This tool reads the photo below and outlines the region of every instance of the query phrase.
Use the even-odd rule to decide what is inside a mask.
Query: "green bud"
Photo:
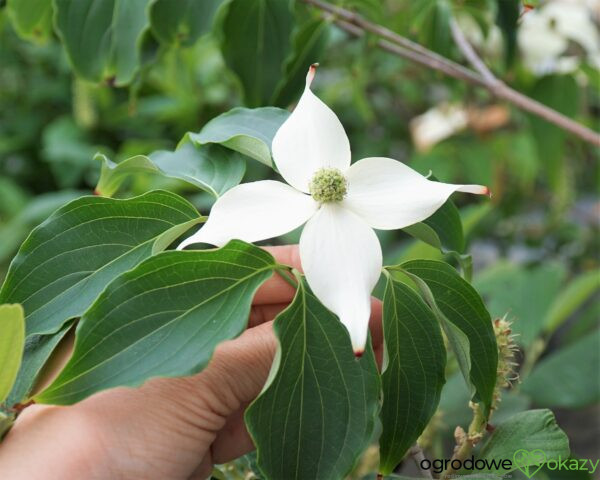
[[[341,171],[335,168],[322,168],[316,172],[309,185],[309,190],[314,200],[320,203],[334,202],[338,202],[342,201],[347,192],[347,181]]]

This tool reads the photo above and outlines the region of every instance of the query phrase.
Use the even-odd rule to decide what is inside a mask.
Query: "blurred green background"
[[[574,456],[593,458],[600,451],[598,398],[600,393],[599,289],[600,207],[599,150],[543,121],[493,98],[490,93],[430,71],[376,48],[370,35],[355,40],[331,25],[324,25],[320,45],[304,63],[321,62],[313,89],[338,115],[350,136],[354,160],[369,156],[386,156],[405,162],[426,175],[431,170],[441,182],[488,184],[494,194],[490,201],[456,195],[474,268],[474,284],[483,295],[493,316],[511,319],[520,348],[521,378],[506,395],[498,417],[534,406],[551,407],[571,439]],[[101,164],[92,158],[98,150],[116,161],[162,149],[173,150],[187,131],[198,132],[208,120],[236,106],[269,104],[264,100],[251,99],[238,70],[223,58],[227,19],[193,41],[162,42],[149,32],[144,35],[140,68],[130,85],[116,88],[107,82],[91,83],[74,74],[56,32],[17,31],[10,5],[0,1],[0,279],[27,233],[58,207],[76,197],[93,193]],[[497,75],[516,89],[597,130],[600,122],[600,53],[598,27],[600,5],[592,0],[546,2],[405,0],[357,0],[340,3],[455,60],[464,61],[448,34],[447,23],[450,8],[466,35]],[[386,232],[380,235],[388,264],[411,258],[443,258],[442,253],[400,232]],[[186,195],[203,211],[210,209],[211,197],[191,189],[188,185],[156,176],[139,175],[129,180],[116,196],[132,196],[160,186]],[[441,406],[439,431],[447,438],[456,424],[467,421],[466,390],[456,375],[450,377]],[[249,159],[245,181],[276,176],[272,170]],[[320,19],[319,12],[298,3],[293,12],[299,25]],[[301,90],[297,87],[278,100],[280,107],[292,107]],[[248,65],[259,70],[266,67],[248,57]],[[294,232],[279,241],[297,241]],[[519,14],[509,23],[504,16],[511,12]]]

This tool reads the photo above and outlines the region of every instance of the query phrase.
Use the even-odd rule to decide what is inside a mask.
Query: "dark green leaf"
[[[163,191],[154,191],[132,199],[122,200],[88,196],[73,201],[58,210],[32,232],[22,246],[12,263],[0,293],[0,303],[21,303],[25,309],[27,336],[34,334],[50,334],[58,331],[67,320],[81,315],[110,281],[123,272],[130,269],[149,256],[168,247],[177,237],[202,220],[193,206],[184,199],[175,194]]]
[[[450,3],[446,0],[421,0],[417,2],[411,2],[411,24],[413,29],[418,35],[419,41],[437,52],[447,56],[453,43],[450,30],[451,8]]]
[[[488,410],[491,405],[492,397],[496,381],[498,354],[496,341],[491,319],[477,291],[467,282],[459,276],[455,269],[443,262],[428,260],[413,260],[401,265],[402,270],[422,280],[429,291],[434,300],[435,304],[431,305],[431,299],[426,299],[434,309],[438,309],[449,322],[444,322],[442,326],[447,323],[450,329],[446,328],[446,334],[450,333],[449,338],[455,337],[451,330],[459,330],[468,340],[470,364],[470,374],[468,379],[476,389],[474,400],[483,402]]]
[[[217,10],[223,4],[225,0],[158,0],[151,6],[150,15],[152,33],[162,42],[168,44],[179,44],[187,46],[191,45],[202,35],[210,31]]]
[[[274,326],[280,345],[267,386],[246,412],[246,423],[257,447],[259,468],[269,479],[342,479],[352,468],[358,457],[370,442],[378,410],[379,380],[372,350],[369,346],[360,360],[354,357],[348,332],[333,314],[323,307],[302,281],[293,303],[276,318]]]
[[[384,474],[392,473],[407,451],[416,441],[435,412],[440,398],[440,393],[445,382],[446,351],[439,324],[432,312],[414,290],[404,284],[396,282],[389,277],[383,300],[383,325],[387,362],[382,377],[383,403],[381,413],[383,431],[380,440],[380,472]]]
[[[233,338],[240,334],[246,326],[252,299],[257,288],[270,277],[276,264],[272,256],[262,249],[240,241],[232,241],[221,249],[200,251],[169,251],[154,256],[114,280],[82,317],[77,329],[74,353],[68,364],[52,384],[35,398],[37,402],[60,404],[74,403],[100,390],[121,385],[135,386],[152,377],[190,375],[203,369],[210,359],[215,348],[221,341]]]
[[[505,54],[505,59],[507,66],[511,65],[515,57],[517,42],[517,24],[520,16],[521,4],[520,0],[497,0],[497,11],[496,22],[500,28],[504,36]]]
[[[304,89],[306,75],[310,65],[319,62],[329,36],[329,25],[321,19],[313,19],[296,28],[292,41],[292,51],[285,64],[284,75],[273,97],[272,104],[285,107],[296,100]]]
[[[530,121],[537,148],[539,158],[544,165],[543,171],[547,174],[550,185],[560,192],[566,188],[564,183],[567,179],[565,157],[565,148],[566,132],[560,128],[534,115],[530,115]],[[535,85],[529,96],[569,117],[574,117],[578,111],[580,89],[572,76],[566,75],[543,76]]]
[[[0,306],[0,404],[4,403],[14,383],[21,364],[25,337],[25,329],[24,314],[22,306],[18,304],[5,304]]]
[[[289,2],[285,0],[232,0],[223,19],[222,30],[223,36],[221,48],[226,64],[236,73],[240,80],[244,90],[245,102],[248,106],[258,106],[270,104],[275,90],[283,72],[283,66],[288,56],[290,48],[290,37],[293,29],[294,19]]]
[[[403,228],[403,230],[412,236],[429,244],[445,252],[452,251],[462,253],[465,247],[465,243],[463,229],[459,211],[451,200],[447,200],[432,216],[422,222]]]
[[[245,172],[245,162],[241,155],[218,145],[196,146],[189,141],[179,146],[174,152],[166,151],[156,151],[148,156],[140,155],[128,158],[117,164],[111,161],[105,156],[97,153],[96,158],[102,162],[101,174],[96,189],[96,193],[105,196],[112,196],[127,177],[141,173],[159,174],[171,178],[180,179],[217,197],[240,182]]]
[[[60,331],[52,335],[33,335],[26,339],[24,350],[23,359],[16,380],[5,404],[9,407],[27,400],[42,369],[59,343],[72,327],[72,321],[64,326]]]
[[[558,426],[551,410],[531,410],[516,414],[498,426],[496,428],[492,435],[483,447],[478,457],[489,461],[494,460],[513,459],[514,453],[521,449],[529,451],[540,449],[546,454],[546,460],[556,460],[559,456],[564,459],[569,457],[569,442],[567,436]],[[494,472],[500,472],[505,474],[518,468],[513,460],[512,470],[500,469],[490,470]],[[529,462],[521,465],[526,466]]]
[[[273,167],[273,162],[271,156],[271,146],[273,137],[279,128],[289,115],[288,111],[273,107],[265,107],[255,109],[235,108],[215,118],[206,124],[199,133],[188,133],[182,142],[190,141],[198,145],[214,143],[220,144],[232,150],[239,152],[268,166]]]
[[[50,36],[52,29],[52,0],[7,0],[6,8],[16,31],[22,38],[39,42],[44,42]]]
[[[139,66],[141,37],[149,25],[149,7],[153,0],[130,0],[126,1],[112,0],[55,0],[56,11],[55,20],[57,28],[75,72],[86,79],[94,82],[105,81],[118,86],[130,83]]]
[[[0,226],[0,238],[3,240],[0,243],[0,261],[4,261],[15,253],[21,243],[27,236],[33,228],[44,220],[56,210],[70,201],[87,194],[89,192],[69,190],[61,190],[38,195],[31,199],[24,208],[8,221]]]
[[[579,408],[596,403],[600,400],[600,377],[597,372],[600,364],[600,329],[596,329],[593,333],[588,334],[576,342],[555,352],[542,360],[524,381],[522,387],[523,392],[529,395],[535,404],[550,407]]]

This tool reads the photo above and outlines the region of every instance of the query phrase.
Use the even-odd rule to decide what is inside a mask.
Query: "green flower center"
[[[309,185],[309,190],[314,200],[320,203],[334,202],[338,202],[342,201],[347,192],[347,181],[341,171],[335,168],[322,168],[315,173]]]

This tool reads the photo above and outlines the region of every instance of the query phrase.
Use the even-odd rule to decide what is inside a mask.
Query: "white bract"
[[[339,119],[309,88],[316,69],[312,65],[307,76],[306,87],[297,107],[277,132],[273,140],[272,153],[279,171],[288,184],[270,180],[252,182],[233,187],[216,201],[206,224],[196,233],[181,244],[179,250],[192,243],[205,243],[221,247],[232,239],[255,242],[284,234],[306,223],[302,233],[299,246],[302,265],[309,286],[322,303],[337,315],[349,331],[354,351],[358,354],[363,352],[367,337],[371,293],[379,278],[382,266],[382,251],[374,229],[399,229],[424,220],[432,214],[456,191],[487,195],[488,188],[475,185],[453,185],[431,181],[405,165],[392,159],[379,157],[365,158],[351,165],[350,144]]]
[[[523,55],[524,63],[530,70],[539,75],[545,75],[553,73],[568,73],[576,70],[581,62],[581,54],[571,51],[570,44],[575,43],[587,53],[588,61],[597,68],[600,64],[600,36],[597,28],[592,18],[593,7],[580,0],[554,0],[524,14],[518,34],[518,42]]]

